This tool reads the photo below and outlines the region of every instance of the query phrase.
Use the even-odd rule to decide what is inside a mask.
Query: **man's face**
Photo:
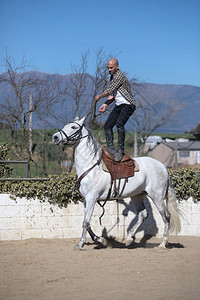
[[[107,65],[108,69],[110,75],[113,75],[119,68],[116,62],[112,61],[109,61]]]

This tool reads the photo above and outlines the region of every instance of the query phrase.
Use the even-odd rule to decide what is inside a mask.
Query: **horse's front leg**
[[[85,210],[84,217],[83,226],[82,236],[80,241],[75,247],[75,249],[81,250],[83,247],[86,241],[86,236],[88,229],[89,227],[90,229],[90,222],[94,209],[95,203],[96,201],[94,197],[89,197],[91,198],[86,197],[88,198],[85,198],[84,203]]]

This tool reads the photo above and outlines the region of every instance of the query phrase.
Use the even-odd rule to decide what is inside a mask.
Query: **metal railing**
[[[0,160],[0,164],[7,164],[5,163],[10,164],[8,163],[17,164],[25,164],[26,166],[26,177],[24,178],[0,178],[0,181],[46,181],[50,179],[48,178],[32,178],[28,177],[29,169],[29,161],[16,161],[12,160],[14,161],[8,160],[10,161],[4,160]]]

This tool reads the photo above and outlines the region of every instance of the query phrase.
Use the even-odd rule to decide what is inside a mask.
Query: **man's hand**
[[[100,95],[96,95],[94,99],[96,103],[97,102],[101,99],[101,96]]]
[[[109,96],[109,92],[108,94],[107,90],[104,90],[104,92],[100,94],[95,96],[94,98],[95,102],[97,102],[102,98]]]
[[[104,103],[99,109],[99,112],[103,112],[101,113],[105,112],[107,106],[108,105]]]

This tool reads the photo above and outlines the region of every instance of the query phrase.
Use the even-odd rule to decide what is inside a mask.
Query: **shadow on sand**
[[[133,243],[131,245],[127,246],[126,247],[125,242],[121,242],[111,236],[107,236],[105,228],[104,228],[102,236],[106,239],[107,243],[107,247],[115,249],[133,249],[140,248],[147,249],[158,248],[160,244],[160,243],[151,242],[151,239],[155,236],[150,235],[146,235],[141,238],[141,240],[136,242],[134,240]],[[184,248],[184,245],[183,245],[179,243],[167,243],[169,244],[165,247],[168,249],[179,248]],[[97,250],[99,250],[105,248],[105,247],[99,244],[97,245],[93,242],[88,242],[87,245],[94,245],[94,249]]]
[[[135,233],[142,231],[144,232],[144,236],[140,240],[138,239],[128,246],[125,245],[125,235],[124,237],[124,241],[120,241],[111,235],[110,234],[111,229],[107,230],[104,226],[101,236],[105,238],[107,242],[107,247],[112,248],[126,249],[145,248],[157,248],[160,244],[161,240],[155,243],[155,238],[152,242],[151,239],[155,237],[158,232],[158,228],[155,220],[153,215],[152,208],[147,198],[144,199],[144,204],[148,212],[148,218],[144,220],[144,221],[137,229]],[[138,217],[134,206],[132,202],[127,203],[123,200],[118,200],[118,203],[124,205],[124,209],[121,214],[126,218],[130,212],[133,212],[135,216],[132,220],[128,226],[127,231],[131,230],[134,227],[138,220]],[[184,248],[183,244],[177,243],[168,243],[166,247],[167,249],[180,248]],[[88,242],[87,245],[95,245],[93,249],[101,249],[105,247],[100,244],[98,245],[92,242]],[[119,215],[118,220],[113,227],[117,226],[119,221]]]

